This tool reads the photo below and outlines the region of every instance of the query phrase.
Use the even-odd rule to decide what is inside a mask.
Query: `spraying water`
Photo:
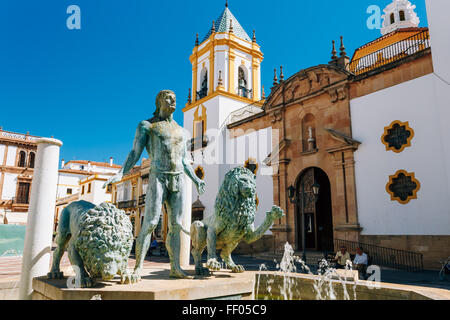
[[[276,263],[277,274],[281,274],[283,281],[279,284],[277,288],[280,295],[284,300],[291,300],[295,297],[301,297],[300,289],[296,285],[296,278],[292,276],[297,274],[297,264],[299,264],[301,269],[307,274],[314,275],[308,265],[299,257],[294,255],[294,250],[287,241],[284,246],[284,252],[280,263]],[[341,283],[343,290],[343,298],[350,301],[350,296],[347,289],[347,284],[353,284],[353,299],[356,299],[356,281],[349,282],[345,276],[341,276],[334,268],[330,266],[327,260],[323,259],[318,263],[318,273],[313,279],[313,285],[316,300],[337,300],[336,286],[336,282]],[[264,299],[276,298],[272,293],[272,287],[275,279],[271,277],[265,282],[267,295],[264,296]],[[351,272],[352,268],[352,262],[348,260],[345,267],[346,274]],[[258,298],[260,282],[260,273],[257,279],[256,294]],[[267,268],[263,263],[260,267],[260,271],[266,271]]]

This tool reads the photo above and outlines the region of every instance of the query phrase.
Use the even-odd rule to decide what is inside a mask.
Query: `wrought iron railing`
[[[357,247],[362,247],[365,253],[370,257],[372,264],[382,266],[409,271],[423,271],[423,254],[415,252],[384,247],[371,244],[338,239],[334,239],[334,246],[337,251],[340,247],[345,246],[349,252],[354,253]]]
[[[127,200],[129,201],[124,201],[118,202],[118,209],[121,209],[132,208],[136,207],[136,200]]]
[[[423,31],[405,39],[388,46],[363,57],[353,60],[349,63],[348,68],[349,71],[356,75],[360,75],[403,59],[407,57],[430,48],[430,38],[428,29]]]

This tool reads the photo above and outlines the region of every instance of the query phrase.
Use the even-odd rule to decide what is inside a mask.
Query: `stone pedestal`
[[[53,226],[57,187],[59,158],[59,152],[62,142],[56,139],[42,138],[36,139],[37,145],[37,153],[30,199],[29,209],[22,264],[20,288],[19,293],[19,299],[31,299],[32,287],[32,278],[39,276],[46,275],[49,269],[52,242]]]
[[[253,291],[255,272],[232,273],[228,270],[216,271],[213,276],[209,278],[187,279],[177,279],[169,278],[169,265],[164,268],[144,268],[142,274],[142,280],[135,284],[120,284],[118,279],[106,282],[98,282],[94,288],[67,288],[66,282],[67,278],[58,280],[56,279],[49,280],[45,277],[33,278],[33,300],[90,300],[95,296],[104,300],[186,300],[209,299],[253,299]],[[194,275],[193,267],[187,269],[188,274]]]

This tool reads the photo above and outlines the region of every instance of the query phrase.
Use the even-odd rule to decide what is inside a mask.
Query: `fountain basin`
[[[25,235],[26,227],[25,225],[10,225],[0,224],[0,256],[8,256],[20,254],[23,252]]]
[[[290,274],[286,275],[279,272],[257,272],[255,275],[255,294],[254,296],[256,300],[282,300],[286,298],[293,300],[320,300],[318,297],[318,290],[323,300],[332,298],[328,295],[332,287],[334,295],[333,299],[340,300],[415,300],[450,300],[450,291],[445,289],[378,282],[378,288],[374,287],[374,282],[361,280],[351,281],[347,281],[333,280],[323,281],[323,278],[317,275],[303,274]]]

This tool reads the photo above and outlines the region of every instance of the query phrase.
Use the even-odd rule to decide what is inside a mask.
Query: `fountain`
[[[0,224],[0,256],[4,256],[19,255],[23,252],[25,235],[26,226],[20,225],[10,225]]]
[[[294,255],[294,250],[290,244],[286,243],[284,247],[284,253],[280,263],[276,265],[277,272],[267,271],[266,265],[261,265],[260,270],[255,275],[254,300],[261,300],[418,300],[441,299],[450,299],[450,295],[447,290],[414,286],[359,280],[356,271],[352,269],[352,262],[348,260],[345,270],[337,270],[331,267],[325,259],[319,262],[318,274],[313,274],[310,269],[303,260]],[[300,268],[304,273],[297,273]]]

